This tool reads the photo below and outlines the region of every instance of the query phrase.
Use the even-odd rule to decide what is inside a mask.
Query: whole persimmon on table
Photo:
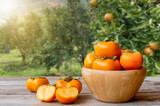
[[[46,103],[48,102],[42,102],[37,99],[36,94],[37,93],[33,93],[27,90],[26,86],[26,82],[29,77],[0,77],[0,106],[26,106],[24,105],[29,106],[35,105],[40,106],[46,105],[44,106],[51,106],[56,105],[54,106],[65,105],[60,103],[56,100],[52,102]],[[141,87],[132,100],[125,103],[107,103],[101,102],[95,99],[92,94],[91,94],[82,77],[80,77],[83,87],[81,92],[76,101],[72,104],[70,105],[83,105],[90,106],[88,105],[96,106],[103,105],[107,106],[112,105],[150,105],[160,105],[160,77],[146,77]],[[60,77],[47,77],[47,78],[51,84],[55,83]]]

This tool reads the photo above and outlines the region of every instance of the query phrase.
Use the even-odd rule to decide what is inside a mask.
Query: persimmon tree
[[[24,64],[26,60],[26,57],[37,48],[40,44],[39,44],[41,37],[42,33],[40,17],[36,14],[32,12],[31,12],[27,15],[26,15],[23,21],[20,21],[17,16],[12,16],[8,21],[7,19],[7,23],[3,26],[1,31],[4,32],[3,37],[4,35],[4,40],[6,40],[19,49],[20,52],[22,57],[22,64]]]
[[[19,24],[19,28],[18,32],[19,31],[17,35],[15,36],[14,41],[16,45],[20,51],[22,56],[22,62],[24,63],[28,54],[35,52],[36,48],[40,46],[41,44],[40,45],[40,40],[42,36],[41,21],[40,17],[35,13],[34,12],[30,12],[27,16],[26,15],[24,21]]]
[[[83,61],[87,53],[90,49],[95,38],[89,27],[90,20],[90,16],[88,12],[88,10],[86,6],[82,5],[80,0],[67,0],[67,6],[65,7],[50,8],[45,8],[43,12],[44,18],[44,24],[43,24],[45,32],[44,45],[42,46],[44,46],[39,56],[39,57],[43,57],[41,59],[45,64],[48,69],[48,71],[51,67],[55,66],[58,70],[64,61],[69,61],[74,58],[75,59],[82,65],[83,65]]]
[[[160,4],[155,0],[130,0],[132,1],[124,0],[97,0],[98,4],[97,6],[92,5],[91,8],[92,20],[91,24],[90,24],[93,31],[95,31],[98,40],[101,41],[108,40],[112,40],[120,44],[123,50],[124,49],[130,49],[139,51],[143,54],[144,49],[149,46],[150,41],[154,42],[158,42],[160,43],[160,15]],[[156,51],[155,51],[154,55],[144,55],[144,64],[147,68],[148,72],[148,75],[152,75],[156,72],[160,73],[160,49]],[[107,16],[114,19],[110,21],[105,15],[110,13],[110,17],[109,15]]]

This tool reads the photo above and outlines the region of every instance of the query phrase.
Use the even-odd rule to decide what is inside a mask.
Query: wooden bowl
[[[146,75],[146,69],[143,65],[141,69],[134,70],[120,71],[108,71],[96,70],[85,68],[83,66],[82,71],[82,76],[84,80],[91,92],[97,100],[99,100],[105,102],[116,103],[125,102],[130,100],[133,98],[143,82]]]

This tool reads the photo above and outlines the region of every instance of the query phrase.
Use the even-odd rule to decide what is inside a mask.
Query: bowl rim
[[[137,71],[145,69],[145,66],[143,65],[142,64],[141,68],[132,70],[96,70],[88,68],[85,68],[83,65],[82,69],[85,69],[89,71],[94,71],[107,72],[126,72],[133,71],[131,72],[136,71]]]

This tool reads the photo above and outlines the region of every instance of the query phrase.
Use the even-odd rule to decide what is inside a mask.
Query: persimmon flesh
[[[50,102],[54,100],[55,99],[56,87],[52,85],[42,85],[44,86],[40,86],[37,91],[37,98],[41,101]]]
[[[58,88],[56,92],[56,98],[59,102],[64,104],[73,103],[77,98],[79,93],[77,88],[75,87],[64,87],[62,88]]]

